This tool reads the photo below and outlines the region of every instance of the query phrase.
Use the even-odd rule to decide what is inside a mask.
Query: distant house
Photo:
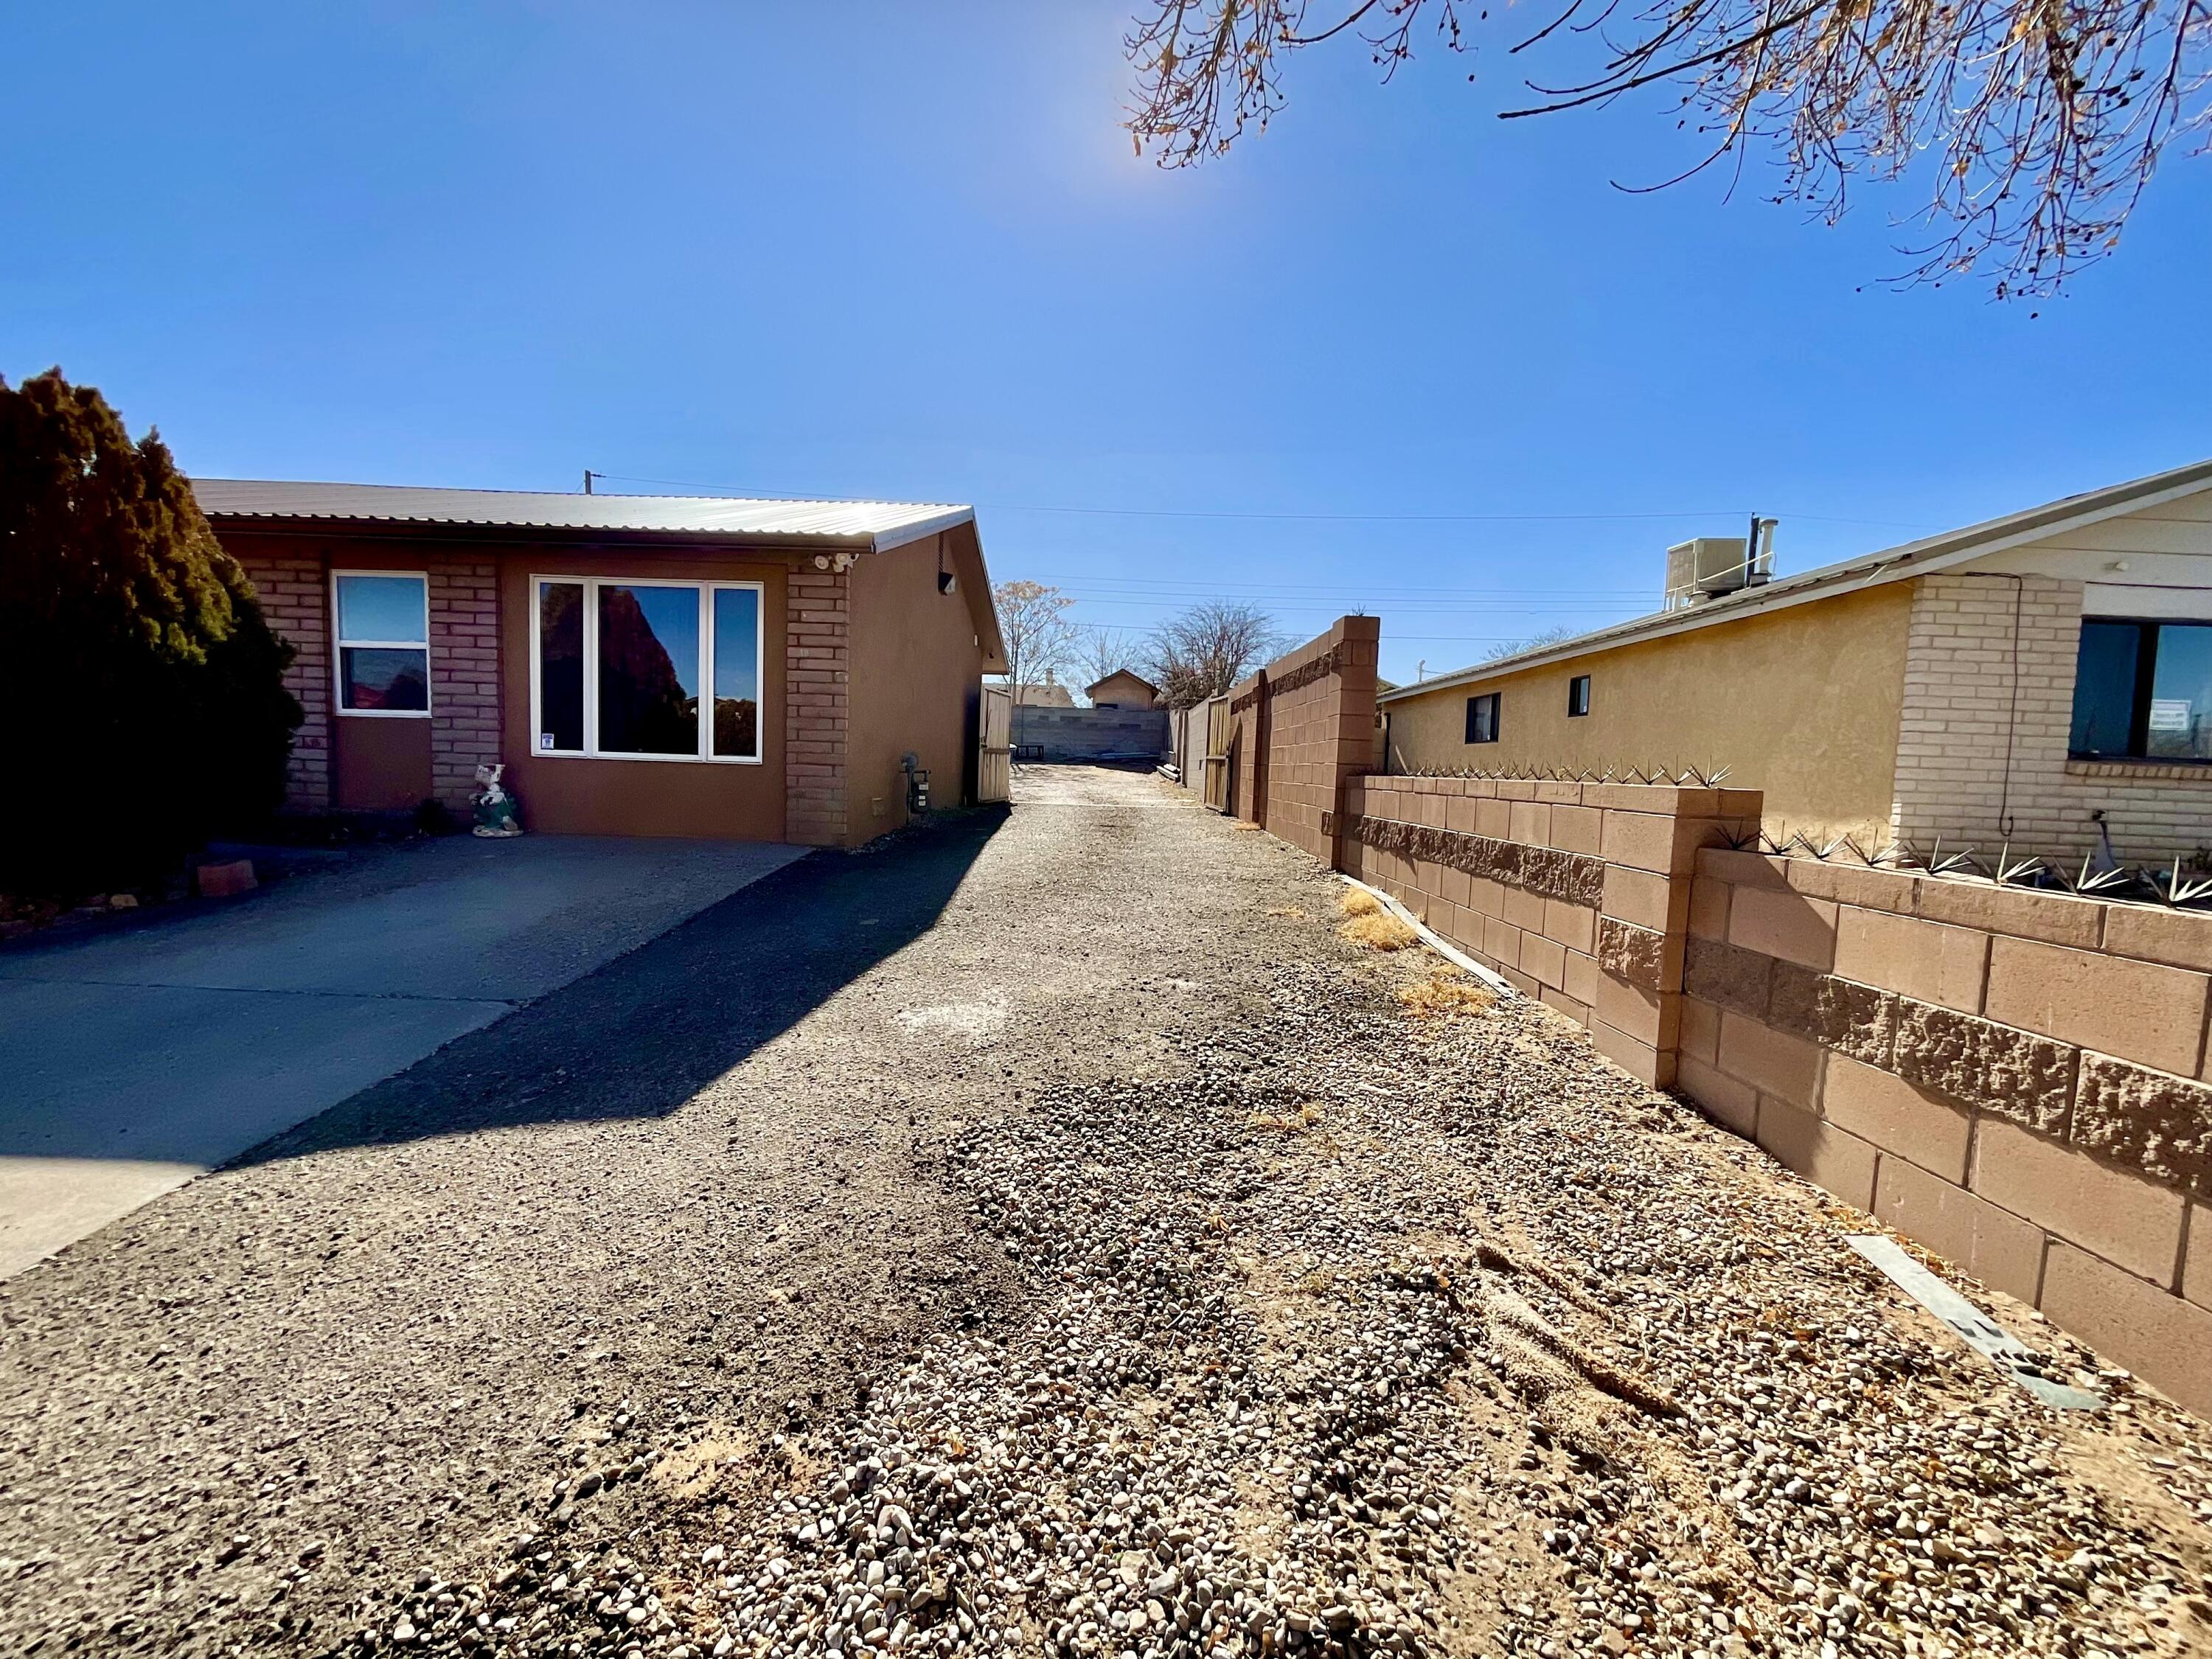
[[[1093,708],[1117,709],[1151,709],[1159,706],[1158,688],[1128,669],[1116,670],[1085,689]]]
[[[1048,670],[1043,681],[1020,684],[1014,688],[1014,704],[1018,707],[1070,708],[1076,706],[1070,689],[1058,683]]]
[[[1747,539],[1717,538],[1671,549],[1667,607],[1657,613],[1383,694],[1390,771],[1522,766],[1606,769],[1662,764],[1728,767],[1729,784],[1763,790],[1768,828],[1909,841],[2081,857],[2106,833],[2123,860],[2185,858],[2212,843],[2212,460],[2075,496],[1795,576],[1770,580]]]
[[[972,509],[930,505],[578,495],[196,478],[192,489],[217,537],[253,580],[273,625],[297,650],[286,683],[307,711],[293,750],[288,803],[298,811],[413,810],[429,799],[465,813],[477,764],[500,761],[531,830],[855,845],[905,823],[908,791],[902,757],[917,756],[941,804],[958,801],[971,766],[982,674],[1006,671],[1005,654]]]

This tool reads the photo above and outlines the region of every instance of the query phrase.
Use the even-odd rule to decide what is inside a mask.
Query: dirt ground
[[[2024,1314],[1966,1284],[2113,1410],[2063,1417],[2033,1403],[1892,1289],[1842,1243],[1868,1224],[1675,1103],[1636,1087],[1544,1009],[1486,999],[1419,951],[1377,951],[1338,936],[1339,883],[1291,848],[1210,816],[1154,779],[1062,767],[1027,772],[1012,811],[959,818],[860,854],[814,857],[0,1286],[0,1652],[713,1654],[2168,1654],[2212,1651],[2212,1444],[2205,1428]]]

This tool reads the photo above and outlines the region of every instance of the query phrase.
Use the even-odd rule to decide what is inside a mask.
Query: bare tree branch
[[[1009,684],[1017,688],[1036,683],[1040,677],[1066,665],[1077,641],[1076,627],[1065,614],[1075,601],[1054,586],[1029,580],[1013,580],[997,584],[993,591],[1006,649]]]
[[[1926,175],[1930,198],[1918,218],[1933,232],[1899,281],[1935,281],[1976,270],[1990,275],[1999,296],[2045,295],[2112,248],[2166,148],[2212,125],[2212,0],[1804,0],[1784,11],[1773,0],[1613,0],[1583,18],[1584,0],[1556,0],[1550,18],[1510,47],[1516,54],[1560,32],[1596,34],[1605,55],[1595,75],[1556,88],[1529,82],[1545,101],[1498,112],[1507,119],[1582,108],[1665,81],[1680,87],[1680,110],[1714,140],[1706,160],[1670,180],[1693,176],[1721,155],[1761,144],[1779,161],[1778,199],[1809,204],[1830,223],[1842,216],[1853,181]],[[1252,125],[1262,129],[1283,105],[1281,67],[1288,55],[1357,27],[1386,81],[1412,56],[1415,26],[1427,20],[1448,49],[1462,50],[1462,0],[1150,0],[1125,42],[1138,77],[1138,100],[1127,123],[1139,149],[1172,167],[1219,155]]]
[[[1186,708],[1223,693],[1253,668],[1262,664],[1281,649],[1285,639],[1272,618],[1255,606],[1243,602],[1210,601],[1197,605],[1157,629],[1152,638],[1149,678],[1159,688],[1163,699],[1170,708]]]

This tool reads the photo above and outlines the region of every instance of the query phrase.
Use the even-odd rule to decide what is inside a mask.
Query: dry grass
[[[1414,944],[1419,937],[1414,929],[1396,916],[1385,912],[1357,915],[1340,925],[1338,931],[1340,937],[1352,943],[1381,951],[1396,951]]]
[[[1308,1102],[1293,1113],[1275,1114],[1255,1113],[1248,1118],[1248,1127],[1267,1128],[1289,1133],[1303,1133],[1320,1121],[1322,1109],[1318,1103]]]
[[[1492,1006],[1495,995],[1490,988],[1459,969],[1446,967],[1434,969],[1428,978],[1399,988],[1396,997],[1412,1017],[1423,1019],[1446,1019],[1482,1013]]]
[[[1339,902],[1340,914],[1346,917],[1355,917],[1382,913],[1385,908],[1374,895],[1362,889],[1347,887],[1340,896]]]
[[[1269,916],[1302,921],[1309,920],[1308,912],[1297,906],[1271,907],[1267,912]]]

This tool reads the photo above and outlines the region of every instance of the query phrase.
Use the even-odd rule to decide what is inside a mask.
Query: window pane
[[[2082,624],[2069,747],[2075,753],[2118,755],[2128,753],[2134,702],[2140,629],[2136,623],[2088,621]]]
[[[584,588],[580,583],[541,583],[539,592],[538,680],[539,726],[535,743],[540,751],[580,751],[584,747]]]
[[[758,757],[758,688],[759,593],[750,589],[720,589],[714,592],[713,754],[722,757]]]
[[[608,585],[599,588],[599,748],[605,752],[677,755],[699,754],[700,602],[699,588]]]
[[[420,648],[368,648],[349,647],[340,649],[342,707],[352,710],[421,711],[428,709],[427,653]]]
[[[2148,722],[2147,750],[2150,756],[2168,758],[2212,759],[2212,627],[2168,623],[2159,627]]]
[[[420,576],[341,575],[337,578],[339,636],[341,640],[426,643],[426,582]]]

